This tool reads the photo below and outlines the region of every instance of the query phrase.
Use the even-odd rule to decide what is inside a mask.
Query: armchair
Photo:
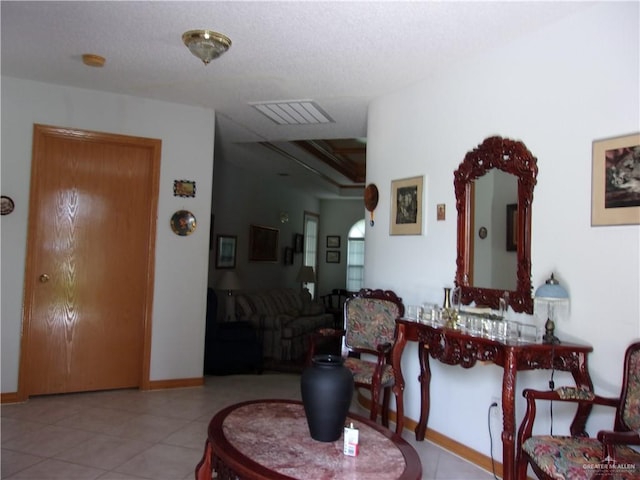
[[[640,478],[640,453],[627,445],[640,445],[640,353],[640,341],[629,346],[625,354],[622,390],[619,398],[608,398],[599,396],[588,390],[566,387],[547,392],[525,389],[523,393],[527,401],[525,416],[518,432],[517,477],[521,480],[526,479],[527,467],[529,463],[539,479],[564,479],[578,480],[594,478],[603,479],[617,479]],[[549,400],[565,402],[574,402],[590,405],[603,405],[616,408],[613,431],[599,431],[596,438],[589,438],[585,432],[571,432],[573,436],[531,436],[536,412],[536,400]]]
[[[310,362],[320,341],[329,337],[344,337],[343,346],[343,355],[347,353],[344,365],[353,372],[355,388],[365,388],[371,392],[370,420],[376,421],[380,407],[380,394],[383,390],[382,409],[382,425],[388,428],[390,394],[395,382],[395,378],[391,363],[391,354],[395,339],[396,319],[404,315],[404,306],[401,299],[393,291],[363,289],[345,301],[344,308],[344,329],[320,329],[312,335],[306,362]],[[368,354],[372,360],[361,358],[361,354]]]
[[[333,289],[331,292],[320,297],[324,305],[326,313],[334,314],[335,328],[339,329],[342,322],[342,318],[344,310],[344,305],[347,299],[358,292],[352,292],[345,289]]]

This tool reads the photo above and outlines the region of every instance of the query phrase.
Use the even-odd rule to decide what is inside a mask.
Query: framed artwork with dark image
[[[591,226],[618,225],[640,225],[640,133],[628,135],[593,142],[592,161],[592,201]]]
[[[237,236],[229,235],[218,235],[216,239],[216,268],[220,269],[224,269],[226,268],[231,269],[235,268],[236,264]]]
[[[518,226],[517,218],[518,212],[517,207],[517,203],[512,204],[507,204],[506,209],[506,251],[517,251],[518,240],[517,235],[517,224]]]
[[[330,250],[326,252],[326,263],[340,263],[340,251],[336,251]]]
[[[326,247],[329,248],[339,248],[341,239],[340,236],[327,236],[326,239]]]
[[[250,225],[249,234],[249,261],[260,262],[278,262],[278,251],[279,229],[255,225]]]
[[[390,231],[390,235],[420,235],[422,232],[422,224],[423,208],[422,204],[423,194],[423,176],[415,177],[392,181],[391,186],[391,208]]]
[[[303,251],[303,246],[304,238],[302,234],[294,234],[294,253],[302,253]]]
[[[293,263],[293,248],[289,247],[285,247],[284,252],[284,264],[287,265],[292,265]]]

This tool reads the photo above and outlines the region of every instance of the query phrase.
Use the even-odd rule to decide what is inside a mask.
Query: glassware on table
[[[528,324],[520,324],[520,332],[519,341],[525,343],[541,343],[542,339],[542,329],[541,329],[535,325]]]
[[[421,308],[422,314],[420,318],[421,323],[432,324],[435,317],[435,312],[438,308],[438,306],[430,303],[422,303]]]
[[[460,288],[459,286],[452,289],[451,290],[451,308],[457,311],[459,315],[462,302],[462,295],[461,286]]]
[[[472,315],[466,316],[466,324],[467,332],[472,335],[482,335],[483,331],[483,319],[480,317]]]
[[[416,305],[408,305],[406,309],[406,317],[412,320],[421,320],[422,318],[422,306]]]

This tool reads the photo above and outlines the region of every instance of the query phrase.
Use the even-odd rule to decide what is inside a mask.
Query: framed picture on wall
[[[415,177],[391,181],[391,208],[390,231],[390,235],[420,235],[422,232],[422,226],[423,208],[422,204],[423,194],[423,176]]]
[[[294,248],[294,253],[302,253],[303,251],[303,245],[304,239],[303,234],[294,234],[294,245],[293,250]]]
[[[290,247],[285,247],[284,250],[284,265],[292,265],[293,263],[293,249]]]
[[[637,180],[640,169],[640,133],[623,136],[593,142],[592,161],[592,213],[591,226],[616,225],[640,225],[640,187]]]
[[[249,261],[260,262],[278,262],[278,251],[279,229],[255,225],[250,225],[249,234]]]
[[[331,235],[326,237],[326,248],[339,248],[341,239],[340,236],[335,235]]]
[[[185,197],[196,197],[196,182],[189,180],[174,180],[174,196]]]
[[[236,258],[237,236],[229,235],[218,235],[216,241],[216,269],[233,269],[236,265]]]
[[[326,252],[326,263],[340,263],[340,251],[336,251],[330,250]]]

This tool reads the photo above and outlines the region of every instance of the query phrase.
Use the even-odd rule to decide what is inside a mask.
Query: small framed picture
[[[294,234],[294,245],[293,250],[294,248],[294,253],[302,253],[303,251],[303,244],[304,238],[302,234]]]
[[[340,251],[335,251],[331,250],[326,252],[326,263],[340,263]]]
[[[196,197],[196,182],[187,180],[174,180],[174,196],[185,197]]]
[[[326,247],[329,248],[339,248],[340,246],[340,240],[341,240],[340,236],[327,236],[326,239]]]
[[[236,262],[237,236],[229,235],[218,235],[216,243],[216,268],[221,269],[232,269],[236,267]]]
[[[617,137],[593,142],[592,177],[592,211],[591,226],[616,225],[640,225],[640,187],[637,180],[640,169],[640,133]]]
[[[422,235],[422,222],[423,176],[415,177],[392,181],[391,186],[391,208],[390,231],[391,235]]]
[[[293,265],[293,248],[289,247],[285,247],[283,259],[284,259],[284,265]]]

